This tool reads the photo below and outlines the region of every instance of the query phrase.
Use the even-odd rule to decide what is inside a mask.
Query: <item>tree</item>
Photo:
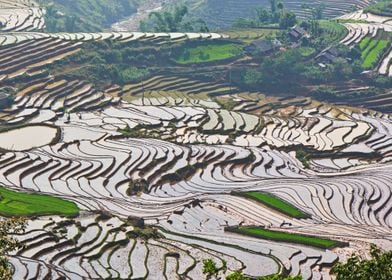
[[[206,274],[208,276],[217,275],[219,270],[218,269],[215,262],[211,259],[207,259],[203,260],[203,274]]]
[[[275,20],[276,20],[277,14],[277,1],[275,0],[270,0],[270,7],[272,15],[274,19]]]
[[[348,62],[346,60],[342,58],[337,58],[332,67],[332,75],[333,75],[335,80],[340,81],[338,80],[343,80],[349,77],[353,74],[352,71],[352,69]]]
[[[312,17],[315,19],[319,20],[323,18],[323,14],[326,8],[326,7],[324,3],[317,5],[312,11]]]
[[[12,218],[6,219],[0,218],[0,279],[5,280],[12,280],[12,270],[7,258],[7,254],[8,254],[21,246],[18,240],[10,236],[10,235],[24,232],[26,225],[26,220],[23,218]]]
[[[290,12],[286,12],[282,14],[279,20],[279,24],[280,28],[286,29],[295,25],[297,21],[296,16],[294,13]]]
[[[264,8],[256,8],[256,10],[257,20],[261,23],[266,23],[270,22],[271,18],[271,15],[269,11],[268,11]]]
[[[375,245],[371,245],[370,251],[371,259],[362,259],[357,255],[353,255],[344,263],[338,263],[332,267],[332,271],[336,276],[336,280],[388,280],[392,279],[392,251],[387,252],[383,251]]]

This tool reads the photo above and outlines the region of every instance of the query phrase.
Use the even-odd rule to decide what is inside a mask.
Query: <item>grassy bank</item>
[[[175,61],[180,64],[185,64],[202,63],[218,61],[233,58],[242,54],[242,46],[237,44],[230,43],[220,44],[215,44],[211,43],[211,44],[204,45],[186,48],[184,50],[179,56],[175,58]]]
[[[273,195],[267,193],[259,192],[249,192],[245,193],[242,193],[238,195],[243,196],[249,198],[264,205],[280,212],[291,217],[299,219],[304,218],[306,218],[311,217],[306,213],[300,210],[289,203]]]
[[[328,249],[344,245],[342,242],[316,237],[278,231],[269,230],[259,227],[240,227],[236,228],[230,228],[225,230],[229,231],[250,236],[257,238],[266,239],[274,241],[301,244],[305,245],[324,249]]]
[[[0,215],[5,216],[33,216],[56,215],[73,216],[79,214],[79,209],[75,203],[67,201],[57,198],[46,195],[31,194],[19,192],[12,191],[7,189],[3,187],[0,187]]]

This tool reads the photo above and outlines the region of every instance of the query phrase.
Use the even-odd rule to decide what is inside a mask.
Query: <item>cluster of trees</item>
[[[123,18],[131,15],[137,11],[137,1],[133,0],[97,0],[93,1],[85,0],[72,1],[54,0],[39,0],[40,4],[45,7],[46,11],[45,19],[46,21],[46,30],[52,32],[76,32],[80,31],[87,32],[99,31]]]
[[[110,64],[108,65],[102,64],[98,65],[88,65],[81,68],[77,68],[72,71],[67,73],[66,77],[70,79],[77,79],[83,76],[87,82],[88,81],[94,84],[99,88],[100,86],[104,87],[113,83],[121,85],[137,82],[149,76],[151,72],[146,68],[133,66]]]
[[[368,259],[364,259],[357,255],[353,255],[344,263],[337,263],[332,269],[332,273],[336,274],[336,280],[388,280],[392,279],[392,251],[383,251],[375,245],[371,245],[370,253],[371,257]]]
[[[278,24],[281,29],[286,29],[295,25],[297,21],[296,16],[293,12],[286,10],[283,3],[276,0],[270,0],[270,8],[268,9],[261,7],[255,9],[256,13],[255,17],[250,19],[240,18],[234,25],[237,27],[247,27],[254,28],[270,24]]]
[[[254,90],[259,89],[264,89],[274,91],[278,91],[283,93],[292,91],[299,88],[301,85],[325,83],[345,80],[353,76],[354,66],[344,59],[339,59],[334,63],[323,69],[311,62],[305,61],[299,49],[291,49],[277,56],[265,58],[257,68],[235,69],[232,73],[232,80],[236,85]]]
[[[0,279],[5,280],[12,280],[12,269],[10,264],[7,258],[7,254],[8,254],[18,248],[20,248],[20,244],[17,239],[10,236],[13,234],[18,234],[24,232],[26,225],[26,219],[22,218],[10,218],[8,219],[0,217]]]
[[[175,6],[172,10],[168,10],[161,12],[154,12],[150,13],[149,17],[150,18],[140,23],[140,29],[145,32],[153,31],[158,32],[209,32],[206,22],[199,18],[194,19],[189,16],[189,12],[187,7],[183,5],[178,5],[180,6]]]
[[[75,54],[63,60],[57,62],[50,67],[58,75],[69,79],[83,77],[87,80],[94,83],[98,86],[114,83],[121,85],[139,81],[144,78],[148,77],[155,67],[168,61],[171,52],[170,48],[150,46],[138,46],[138,42],[132,45],[124,45],[124,43],[116,43],[108,41],[94,42],[84,44],[82,50]]]
[[[356,49],[350,49],[341,45],[338,49],[341,57],[337,59],[332,63],[323,68],[316,64],[313,57],[304,56],[308,51],[308,47],[303,47],[295,48],[266,57],[260,56],[261,61],[259,66],[255,68],[243,68],[233,69],[232,74],[232,81],[238,86],[256,90],[263,89],[282,92],[289,92],[296,88],[298,89],[302,85],[316,85],[326,83],[346,81],[360,76],[363,70],[361,65],[360,54]]]

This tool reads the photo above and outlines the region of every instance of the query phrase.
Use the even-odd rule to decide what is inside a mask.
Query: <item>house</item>
[[[330,47],[320,52],[315,58],[316,61],[320,64],[330,64],[335,62],[340,56],[341,55],[339,50],[335,47]]]
[[[295,41],[298,41],[304,37],[309,38],[310,36],[307,31],[298,25],[296,25],[292,27],[289,33],[290,38]]]
[[[256,53],[267,54],[271,53],[283,45],[282,44],[279,40],[276,39],[272,40],[263,39],[259,39],[259,40],[254,41],[249,45],[244,48],[245,52],[251,54]]]

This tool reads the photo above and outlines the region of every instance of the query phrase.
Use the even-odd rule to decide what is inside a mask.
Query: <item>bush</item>
[[[217,275],[219,270],[218,269],[215,262],[211,259],[207,259],[203,260],[203,274],[206,274],[208,276]]]
[[[368,259],[362,259],[357,255],[353,255],[344,263],[338,263],[332,267],[332,271],[336,276],[336,280],[388,280],[392,279],[392,251],[386,252],[383,251],[376,246],[375,245],[371,245],[370,253],[372,258]]]
[[[309,156],[310,156],[305,150],[301,149],[300,149],[298,150],[297,150],[296,154],[296,158],[302,163],[305,168],[309,168],[310,167],[309,160]]]
[[[392,77],[381,76],[377,75],[372,81],[374,86],[382,88],[388,88],[392,87]]]
[[[16,239],[9,236],[15,234],[19,234],[24,232],[27,224],[25,218],[14,218],[6,219],[0,218],[0,279],[5,280],[12,280],[12,269],[6,257],[6,255],[15,250],[21,247],[20,242]]]

